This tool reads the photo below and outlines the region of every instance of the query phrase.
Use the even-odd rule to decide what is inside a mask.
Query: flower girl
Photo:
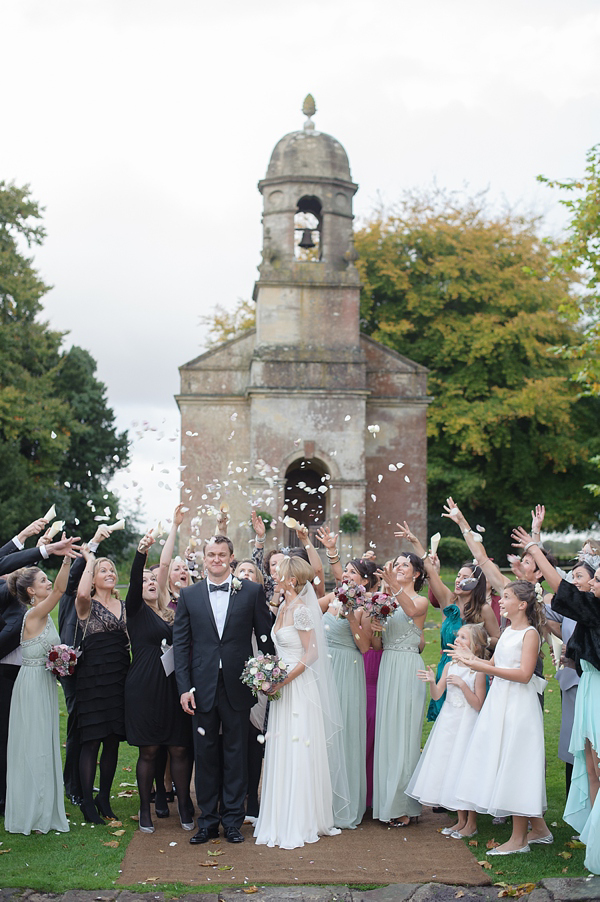
[[[543,715],[538,696],[546,682],[534,674],[540,646],[540,633],[544,618],[543,603],[538,602],[535,586],[524,580],[518,580],[505,587],[500,604],[501,613],[511,622],[500,637],[491,662],[485,662],[457,644],[452,653],[453,658],[474,670],[495,677],[475,726],[456,785],[456,795],[462,807],[497,816],[513,816],[512,834],[508,842],[487,851],[487,855],[505,855],[530,852],[530,844],[554,842],[543,817],[546,806]],[[528,835],[528,818],[531,822],[531,830]]]
[[[467,747],[486,694],[486,682],[484,673],[478,673],[463,664],[449,661],[445,666],[438,682],[432,667],[417,673],[419,679],[429,683],[431,698],[437,701],[447,690],[447,698],[434,725],[419,761],[405,792],[427,806],[438,806],[457,811],[457,823],[443,829],[442,833],[457,839],[477,834],[476,811],[464,809],[456,798],[455,787]],[[460,628],[455,638],[455,647],[465,650],[483,659],[488,637],[482,624],[467,624]]]

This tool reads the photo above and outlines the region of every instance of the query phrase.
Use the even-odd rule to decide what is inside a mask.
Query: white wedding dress
[[[309,664],[302,674],[281,688],[281,697],[270,704],[259,815],[254,834],[257,844],[293,849],[317,841],[321,835],[334,835],[342,832],[334,827],[334,797],[328,760],[328,744],[317,670]],[[305,604],[298,604],[293,611],[293,625],[283,625],[271,634],[278,654],[287,664],[290,671],[306,654],[300,636],[300,630],[309,631],[309,650],[316,647],[313,615]]]

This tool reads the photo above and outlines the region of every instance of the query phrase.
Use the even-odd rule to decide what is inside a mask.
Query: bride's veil
[[[299,594],[298,599],[305,603],[311,615],[315,627],[312,631],[316,648],[316,655],[307,668],[314,677],[318,690],[320,706],[322,710],[333,796],[334,825],[342,829],[350,825],[349,801],[350,797],[343,745],[343,722],[338,692],[333,676],[329,650],[322,621],[323,615],[314,590],[308,581]]]

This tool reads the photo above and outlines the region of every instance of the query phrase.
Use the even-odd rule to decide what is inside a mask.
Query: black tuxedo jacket
[[[8,604],[0,617],[0,659],[16,649],[20,644],[21,627],[27,608],[19,602],[13,596],[8,596],[9,600]]]
[[[274,653],[274,647],[270,637],[272,620],[263,588],[259,585],[244,579],[240,589],[231,591],[222,637],[219,637],[212,609],[206,579],[180,591],[173,631],[175,674],[180,695],[195,687],[196,710],[208,712],[215,704],[220,660],[226,693],[231,707],[237,711],[251,708],[256,701],[249,688],[242,684],[240,677],[245,663],[253,654],[251,641],[253,630],[259,646],[265,653]]]

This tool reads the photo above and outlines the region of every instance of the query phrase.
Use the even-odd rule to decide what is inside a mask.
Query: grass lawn
[[[113,807],[122,823],[118,826],[96,826],[83,823],[80,811],[66,802],[71,828],[70,833],[24,836],[6,833],[0,820],[0,887],[27,887],[42,891],[62,892],[72,889],[111,889],[118,878],[121,862],[137,824],[138,797],[135,785],[135,769],[137,750],[122,743],[113,791]],[[549,685],[545,695],[545,722],[548,804],[547,821],[556,839],[552,846],[535,846],[529,855],[490,859],[491,868],[488,872],[493,881],[512,885],[538,881],[544,877],[587,876],[583,863],[585,850],[571,844],[573,830],[561,820],[565,799],[564,765],[557,757],[558,739],[560,724],[560,692],[557,682],[552,679],[554,668],[547,653],[544,668]],[[486,842],[504,842],[510,834],[510,823],[494,827],[489,816],[479,816],[479,836],[467,842],[479,861],[486,861]],[[430,606],[426,626],[424,660],[435,666],[439,658],[441,613]],[[185,884],[160,885],[160,890],[177,897],[190,889]],[[58,693],[61,703],[61,732],[64,742],[66,715],[62,693]],[[454,571],[441,573],[448,586],[453,584]],[[425,722],[423,730],[423,743],[429,733],[432,724]],[[153,884],[131,887],[137,890],[154,890]],[[217,892],[221,887],[211,884],[206,891]],[[445,816],[440,815],[440,823],[446,823]],[[194,887],[194,892],[201,892],[203,887]]]

